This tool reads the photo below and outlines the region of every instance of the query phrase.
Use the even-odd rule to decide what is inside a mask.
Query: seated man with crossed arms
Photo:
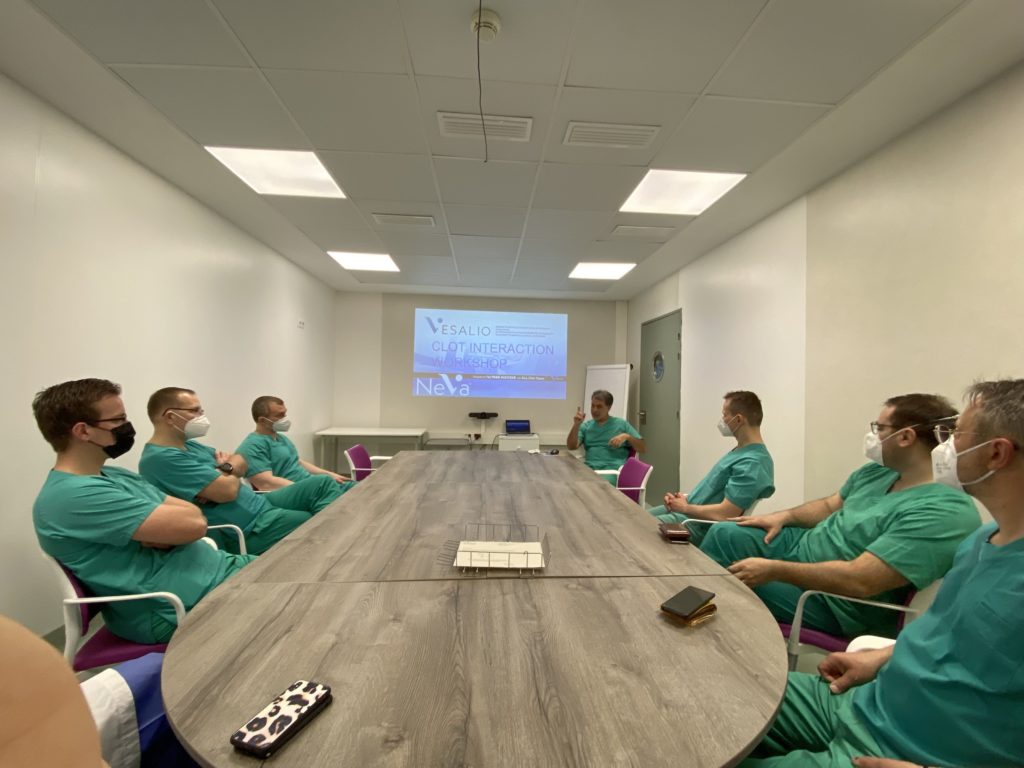
[[[763,415],[761,402],[755,393],[747,391],[734,391],[725,394],[718,429],[721,436],[735,438],[737,445],[721,458],[689,494],[666,494],[664,506],[653,507],[648,511],[663,523],[684,523],[691,519],[713,521],[721,521],[741,516],[759,499],[770,497],[774,492],[774,462],[765,445],[760,431]],[[700,523],[689,526],[691,543],[699,545],[710,526]]]
[[[260,396],[252,403],[251,413],[257,429],[249,434],[238,447],[237,453],[245,458],[248,465],[246,476],[256,489],[269,491],[284,487],[306,480],[314,475],[330,477],[336,484],[331,490],[332,501],[355,485],[347,477],[319,467],[300,458],[294,444],[284,433],[290,429],[291,423],[287,416],[287,409],[282,399],[274,396]]]
[[[139,466],[141,474],[167,493],[195,501],[211,523],[231,523],[242,528],[249,552],[260,554],[329,504],[335,497],[337,483],[328,476],[313,477],[267,494],[258,494],[241,480],[247,469],[245,459],[237,454],[227,454],[200,443],[195,439],[205,435],[211,425],[194,391],[182,388],[170,387],[158,390],[150,397],[147,410],[155,432],[143,451]],[[227,549],[238,545],[230,537],[220,535],[219,539]]]
[[[40,431],[58,455],[35,502],[32,515],[41,549],[67,568],[97,596],[168,591],[178,596],[187,610],[194,606],[203,596],[254,559],[213,549],[203,539],[208,523],[196,504],[165,494],[134,472],[105,464],[132,449],[135,432],[127,416],[119,385],[106,380],[86,379],[56,384],[36,394],[32,407]],[[156,599],[103,603],[100,611],[110,631],[122,638],[144,644],[166,643],[176,628],[176,614],[168,601]]]
[[[711,526],[700,548],[754,590],[779,621],[792,621],[797,601],[804,590],[815,590],[891,603],[904,603],[911,587],[921,589],[948,572],[958,544],[981,524],[974,503],[963,493],[932,481],[931,450],[936,444],[933,428],[955,417],[953,405],[938,395],[910,394],[890,398],[865,437],[865,452],[871,462],[852,473],[840,491],[828,497],[787,510]],[[804,625],[835,635],[850,637],[862,634],[894,635],[897,619],[893,611],[829,597],[814,596],[805,603]]]

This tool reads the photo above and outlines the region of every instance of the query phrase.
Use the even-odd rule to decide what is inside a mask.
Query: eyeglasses
[[[876,421],[873,421],[869,424],[872,434],[878,435],[880,428],[895,428],[895,425],[891,424],[884,423]]]
[[[185,408],[183,407],[173,407],[165,410],[165,414],[168,411],[183,411],[197,415],[204,415],[205,411],[202,407]]]
[[[968,431],[959,429],[949,425],[937,425],[934,429],[934,435],[937,441],[941,444],[946,442],[957,435],[964,434],[981,434],[975,431]]]

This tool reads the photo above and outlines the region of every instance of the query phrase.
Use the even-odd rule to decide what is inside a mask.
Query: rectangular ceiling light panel
[[[570,121],[562,143],[567,146],[599,147],[612,148],[640,149],[650,147],[660,130],[658,126],[600,123]]]
[[[373,271],[396,272],[400,271],[389,254],[363,253],[329,251],[328,254],[343,267],[348,270],[359,271]]]
[[[569,278],[580,279],[613,280],[619,279],[635,267],[635,263],[607,263],[579,262],[569,275]]]
[[[482,124],[480,114],[439,112],[437,114],[441,136],[448,138],[483,138],[485,126],[488,139],[522,142],[530,142],[532,130],[532,118],[511,116],[485,115]]]
[[[620,209],[623,212],[690,215],[696,217],[723,196],[744,178],[746,174],[665,170],[650,169]]]
[[[257,193],[274,195],[337,198],[345,198],[344,194],[313,152],[301,151],[273,150],[207,146],[207,150],[223,164]]]

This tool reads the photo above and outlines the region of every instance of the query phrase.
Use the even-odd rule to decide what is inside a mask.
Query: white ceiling
[[[1024,1],[996,0],[490,0],[484,4],[502,15],[502,31],[494,42],[480,44],[485,113],[533,118],[530,142],[490,141],[486,164],[481,139],[442,137],[436,113],[477,111],[476,42],[469,28],[475,0],[6,0],[0,11],[0,69],[321,279],[342,290],[418,291],[576,298],[626,299],[808,190],[1024,57]],[[345,200],[257,196],[202,149],[203,144],[314,150],[348,196]],[[617,210],[649,167],[743,172],[751,175],[701,217],[624,214]],[[562,143],[569,120],[659,127],[651,146],[635,149],[566,146]],[[325,250],[390,252],[401,273],[345,272]],[[639,262],[638,268],[618,282],[568,280],[567,275],[579,260]],[[380,212],[433,216],[433,227],[377,223]],[[618,225],[666,227],[646,238],[612,236]]]

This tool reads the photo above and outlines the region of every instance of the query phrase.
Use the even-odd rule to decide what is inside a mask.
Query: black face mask
[[[112,445],[106,446],[98,446],[111,458],[116,458],[130,451],[134,444],[136,432],[130,421],[126,422],[112,429],[108,430],[114,437],[115,441]]]

